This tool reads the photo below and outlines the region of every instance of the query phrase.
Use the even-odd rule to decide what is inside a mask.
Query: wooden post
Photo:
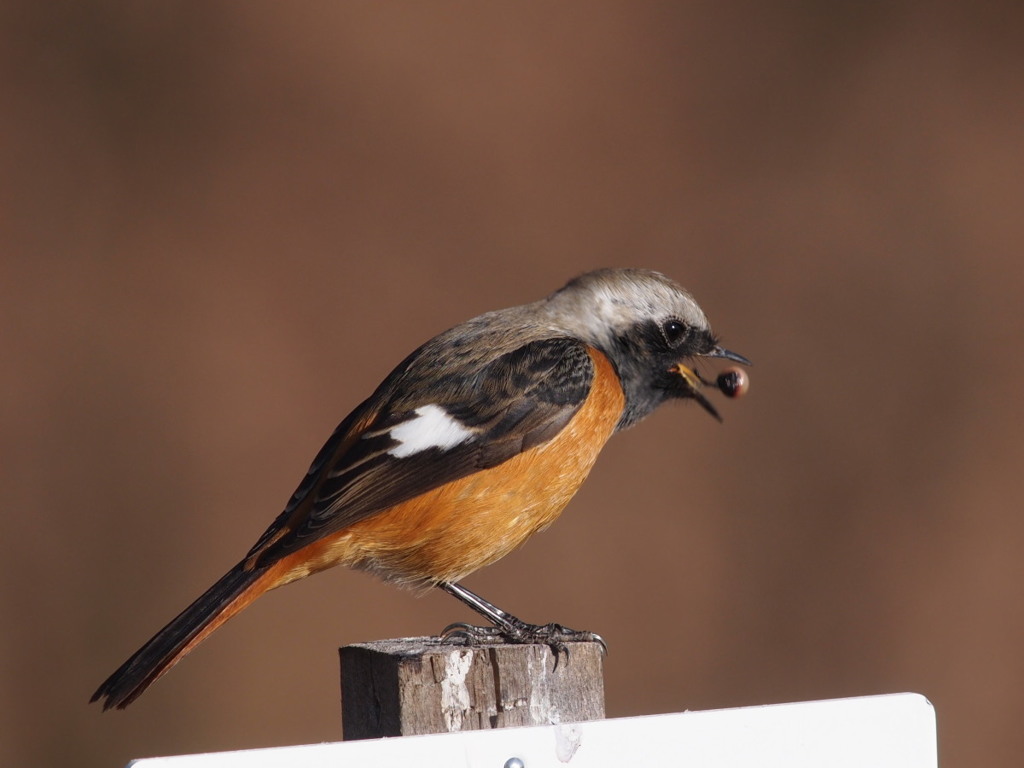
[[[556,657],[547,645],[484,644],[471,646],[441,642],[436,636],[390,640],[341,647],[341,666],[343,739],[349,740],[604,719],[603,651],[597,642],[571,643]]]

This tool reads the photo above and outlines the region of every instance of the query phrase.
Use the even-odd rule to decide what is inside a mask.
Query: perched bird
[[[587,476],[605,442],[615,432],[634,425],[666,400],[689,397],[718,418],[702,387],[723,388],[690,368],[694,358],[724,358],[748,365],[746,358],[720,347],[702,310],[688,293],[660,273],[635,269],[605,269],[586,273],[541,301],[483,314],[438,335],[415,350],[388,375],[372,395],[343,420],[317,455],[286,507],[239,563],[161,630],[98,687],[91,701],[103,700],[104,709],[125,707],[218,627],[267,591],[338,564],[366,570],[401,585],[440,587],[479,612],[495,626],[485,629],[452,624],[447,633],[515,642],[541,641],[554,644],[597,636],[556,625],[532,626],[501,610],[456,582],[502,557],[553,522]]]

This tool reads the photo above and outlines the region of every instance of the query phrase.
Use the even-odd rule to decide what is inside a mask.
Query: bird
[[[707,380],[692,367],[702,358],[725,359],[749,366],[750,360],[722,347],[692,294],[659,272],[633,268],[607,268],[586,272],[539,301],[481,314],[426,341],[397,365],[372,394],[343,419],[317,454],[281,513],[235,566],[157,633],[101,684],[90,701],[102,700],[103,709],[123,709],[221,625],[266,592],[336,565],[365,570],[400,586],[442,589],[488,619],[488,627],[452,624],[442,634],[447,640],[562,643],[601,638],[557,624],[531,625],[502,610],[459,584],[464,577],[508,554],[555,520],[586,478],[608,438],[636,424],[667,400],[694,400],[717,420],[721,418],[702,390],[716,387],[730,396],[734,389]]]

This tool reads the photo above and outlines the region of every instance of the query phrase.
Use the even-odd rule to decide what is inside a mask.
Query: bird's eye
[[[675,319],[671,319],[664,322],[662,326],[662,331],[667,342],[674,347],[678,345],[684,340],[687,335],[687,326],[680,321]]]

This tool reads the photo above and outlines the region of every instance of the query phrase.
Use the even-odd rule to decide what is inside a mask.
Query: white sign
[[[635,766],[683,766],[697,768],[937,768],[936,720],[933,706],[921,695],[908,693],[868,697],[594,721],[580,723],[369,740],[137,760],[128,768],[420,768],[452,768],[457,766],[489,768],[628,768]]]

